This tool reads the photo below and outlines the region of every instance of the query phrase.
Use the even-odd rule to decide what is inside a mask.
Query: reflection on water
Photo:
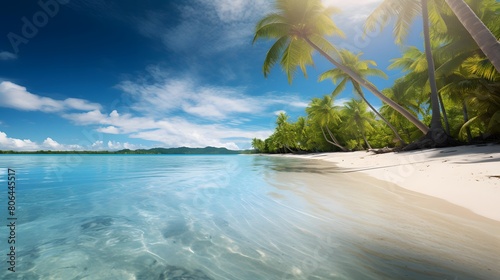
[[[462,219],[458,234],[449,234],[446,229],[456,229],[457,222],[443,214],[431,219],[417,207],[401,211],[405,204],[391,204],[386,201],[403,201],[413,197],[400,193],[394,194],[359,179],[347,177],[331,166],[322,165],[317,162],[258,156],[72,156],[1,156],[0,168],[11,167],[18,171],[18,237],[16,273],[0,272],[0,278],[7,279],[377,279],[385,278],[426,279],[480,279],[500,275],[495,264],[499,238],[489,234],[491,224],[477,222],[469,227]],[[7,254],[5,244],[0,249],[1,254]],[[484,241],[471,242],[478,236]]]

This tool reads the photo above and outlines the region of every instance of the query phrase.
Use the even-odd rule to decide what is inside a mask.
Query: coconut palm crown
[[[272,13],[267,15],[257,23],[253,43],[261,38],[277,39],[267,53],[263,66],[264,75],[267,77],[273,67],[281,57],[280,65],[287,75],[289,83],[291,83],[298,66],[307,77],[306,65],[313,65],[312,55],[314,48],[308,44],[304,38],[308,38],[316,44],[325,48],[330,54],[337,55],[337,50],[323,38],[324,35],[329,36],[336,35],[344,37],[343,32],[337,27],[331,18],[332,14],[339,12],[337,8],[330,7],[324,8],[320,0],[277,0],[275,4],[276,8],[281,13]]]

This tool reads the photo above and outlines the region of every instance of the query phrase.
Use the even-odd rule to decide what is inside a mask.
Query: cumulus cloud
[[[250,139],[257,137],[265,138],[271,134],[272,130],[246,129],[231,128],[230,126],[219,124],[197,124],[190,122],[183,118],[179,117],[163,118],[156,120],[153,118],[135,116],[131,114],[120,114],[115,111],[108,115],[95,113],[96,118],[88,118],[87,113],[77,113],[64,116],[79,125],[105,125],[97,129],[100,133],[115,134],[129,134],[129,137],[152,141],[160,143],[167,147],[176,147],[180,146],[197,147],[213,146],[237,149],[237,144],[230,140],[231,138]]]
[[[28,139],[19,139],[8,137],[6,133],[0,131],[0,150],[29,151],[49,150],[54,151],[76,151],[91,150],[95,151],[102,150],[112,150],[129,149],[133,150],[137,149],[146,148],[145,146],[133,144],[126,142],[108,141],[105,146],[104,141],[97,141],[85,147],[77,144],[62,144],[58,142],[50,137],[47,138],[40,144]]]
[[[0,150],[30,151],[45,150],[70,151],[81,150],[85,149],[82,146],[74,144],[70,145],[65,145],[61,144],[49,137],[44,140],[41,144],[35,142],[29,139],[19,139],[8,137],[5,132],[0,131]]]
[[[17,59],[17,55],[16,54],[5,51],[1,51],[0,54],[0,60],[12,60]]]
[[[113,126],[110,126],[106,127],[102,127],[97,129],[98,133],[99,132],[110,134],[120,134],[120,130],[117,127]]]
[[[0,106],[23,110],[40,111],[48,113],[55,113],[77,125],[91,127],[99,133],[113,135],[127,135],[134,138],[157,142],[167,147],[183,146],[196,147],[214,146],[235,149],[247,143],[254,137],[264,138],[271,134],[273,130],[245,125],[251,122],[256,115],[268,116],[267,110],[272,106],[287,108],[293,107],[302,108],[305,103],[293,97],[279,98],[275,95],[253,97],[246,94],[244,88],[201,85],[189,78],[167,78],[163,75],[156,75],[163,80],[146,83],[127,81],[118,86],[131,98],[129,106],[134,110],[126,112],[114,110],[109,113],[103,112],[101,105],[78,99],[55,100],[30,93],[23,87],[10,82],[1,82],[0,87]],[[19,148],[68,150],[82,147],[60,144],[52,138],[48,138],[40,146],[28,140],[9,140],[9,147]],[[109,149],[109,143],[97,141],[84,149]],[[131,144],[111,142],[113,148],[132,148]]]
[[[225,147],[231,149],[237,149],[238,145],[230,139],[239,138],[248,140],[255,137],[264,138],[268,137],[273,132],[270,130],[250,130],[246,129],[232,128],[219,124],[215,124],[203,125],[191,123],[181,118],[174,118],[158,122],[158,128],[154,130],[143,131],[131,134],[131,138],[137,138],[160,142],[167,146],[174,147],[182,146],[193,147],[203,147],[208,146]]]
[[[6,133],[0,131],[0,149],[5,150],[18,150],[22,151],[29,150],[37,150],[39,146],[35,143],[28,139],[23,139],[9,138]]]
[[[131,144],[132,143],[125,142],[123,143],[115,141],[108,141],[107,146],[108,149],[111,150],[120,150],[124,149],[135,150],[139,149],[144,148],[143,146]]]
[[[258,112],[262,110],[256,100],[242,94],[241,89],[233,88],[199,85],[194,81],[189,78],[172,78],[150,84],[135,83],[131,81],[125,81],[118,86],[121,90],[131,95],[135,102],[132,108],[143,113],[161,115],[182,111],[196,116],[217,119],[223,119],[238,113],[243,113]]]
[[[98,104],[92,103],[86,100],[73,98],[69,98],[65,100],[57,100],[50,98],[41,96],[28,92],[26,88],[24,87],[8,81],[4,81],[0,83],[0,107],[11,108],[26,111],[40,111],[48,113],[60,112],[64,111],[75,110],[85,111],[86,110],[98,110],[102,107]]]

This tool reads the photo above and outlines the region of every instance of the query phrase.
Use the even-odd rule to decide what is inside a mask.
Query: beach
[[[498,279],[500,256],[500,179],[494,176],[500,175],[500,146],[469,146],[422,150],[400,153],[375,154],[371,152],[328,153],[276,156],[283,158],[311,159],[295,169],[275,178],[277,187],[293,192],[307,201],[318,217],[336,217],[331,230],[342,228],[344,232],[340,236],[349,238],[354,251],[360,261],[359,267],[369,264],[387,273],[387,278],[424,279]],[[442,274],[444,271],[455,271],[455,275]],[[413,274],[417,270],[420,274]]]
[[[288,157],[292,157],[308,159],[317,159],[333,163],[341,170],[337,171],[355,176],[359,172],[382,181],[379,183],[388,187],[398,186],[408,190],[444,200],[467,209],[479,215],[500,222],[500,145],[471,146],[454,147],[420,150],[396,153],[376,154],[364,151],[341,153],[322,153],[302,155],[284,155]]]

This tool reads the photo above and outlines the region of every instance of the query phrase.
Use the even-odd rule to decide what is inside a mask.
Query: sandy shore
[[[389,185],[395,184],[409,190],[442,199],[470,210],[475,213],[500,222],[500,145],[489,145],[487,146],[465,146],[437,149],[421,150],[409,152],[380,154],[379,155],[364,151],[348,153],[326,153],[302,155],[288,155],[286,156],[310,159],[318,159],[332,162],[342,169],[341,173],[352,173],[361,172],[385,182]]]
[[[465,208],[434,197],[400,187],[395,184],[382,181],[360,172],[344,173],[328,161],[311,160],[306,162],[289,161],[285,166],[282,161],[277,161],[275,168],[278,172],[271,172],[268,179],[282,196],[272,195],[277,201],[289,206],[290,215],[307,212],[309,221],[320,220],[326,221],[320,226],[311,225],[303,229],[318,233],[322,228],[327,236],[327,244],[333,246],[335,258],[330,263],[337,264],[343,260],[338,256],[348,256],[350,263],[367,275],[345,278],[362,279],[500,279],[500,234],[500,222],[476,214]],[[307,202],[305,208],[300,208],[300,200]],[[292,192],[295,196],[286,194]],[[289,197],[301,198],[295,200]]]

